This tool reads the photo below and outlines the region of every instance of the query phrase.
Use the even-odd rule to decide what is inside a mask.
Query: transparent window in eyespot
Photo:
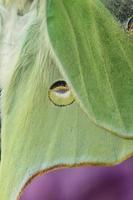
[[[66,106],[72,104],[75,100],[72,92],[71,89],[66,82],[67,81],[61,80],[54,82],[50,87],[48,93],[49,98],[52,103],[57,106],[63,106],[61,107]]]
[[[127,28],[128,32],[133,34],[133,17],[132,17],[131,18],[130,17],[128,21]]]

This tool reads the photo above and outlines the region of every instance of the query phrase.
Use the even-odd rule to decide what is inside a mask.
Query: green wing
[[[51,43],[53,47],[54,51],[60,62],[60,67],[63,71],[66,78],[69,77],[70,82],[81,106],[87,114],[90,119],[99,126],[104,128],[117,134],[124,137],[133,137],[133,108],[132,104],[133,100],[133,58],[132,54],[133,50],[133,43],[131,42],[118,23],[99,0],[86,0],[82,1],[80,0],[62,1],[59,0],[55,1],[49,1],[47,8],[48,22],[48,30]]]
[[[131,55],[132,45],[124,34],[119,25],[112,17],[108,11],[99,1],[83,0],[52,1],[40,1],[37,5],[37,14],[25,35],[25,39],[16,63],[14,67],[12,76],[8,83],[3,90],[2,149],[2,154],[0,170],[0,197],[4,200],[15,200],[22,188],[26,186],[25,184],[35,176],[55,168],[66,167],[71,167],[85,165],[111,165],[116,164],[129,157],[133,154],[133,143],[132,139],[125,139],[132,136],[132,120],[131,115],[132,109],[132,69],[131,65],[132,57]],[[75,100],[71,105],[62,107],[54,105],[49,98],[49,89],[57,80],[63,80],[67,82],[73,93]]]

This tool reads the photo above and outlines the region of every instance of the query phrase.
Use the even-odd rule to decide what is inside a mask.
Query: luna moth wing
[[[55,58],[53,50],[53,46],[49,46],[48,39],[48,26],[49,20],[54,20],[53,15],[47,15],[45,5],[50,1],[39,1],[37,9],[38,14],[29,27],[25,35],[25,39],[22,43],[21,53],[19,55],[11,77],[8,84],[3,90],[2,105],[3,112],[2,127],[2,156],[0,170],[0,197],[4,200],[9,200],[20,199],[21,193],[26,185],[35,177],[43,173],[50,172],[51,170],[63,167],[71,167],[85,165],[111,165],[116,164],[131,156],[133,151],[132,139],[123,138],[99,126],[92,121],[81,105],[80,100],[76,94],[76,90],[72,82],[72,77],[67,75],[65,71],[66,69],[63,64],[63,70]],[[74,93],[75,101],[70,105],[64,107],[56,106],[50,101],[48,94],[50,87],[58,80],[65,80]],[[57,60],[61,61],[60,55]],[[57,51],[55,47],[54,49],[55,53]]]
[[[133,71],[133,58],[132,54],[133,48],[133,44],[128,37],[120,25],[104,5],[98,0],[91,1],[86,0],[82,1],[78,0],[69,1],[62,1],[59,0],[55,1],[48,1],[47,6],[47,13],[48,19],[47,23],[49,36],[49,39],[56,57],[58,58],[60,68],[63,72],[65,77],[69,77],[69,81],[73,89],[75,94],[78,98],[80,106],[84,109],[91,121],[92,121],[99,126],[117,134],[122,137],[129,138],[133,136],[133,119],[132,115],[133,111],[132,103],[133,99],[132,91],[133,81],[132,75]]]

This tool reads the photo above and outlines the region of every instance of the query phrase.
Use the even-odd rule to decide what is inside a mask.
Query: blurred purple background
[[[31,185],[26,188],[22,196],[21,200],[133,200],[133,159],[129,159],[121,164],[113,167],[87,167],[68,169],[63,169],[52,172],[43,176],[39,177],[32,181]]]

